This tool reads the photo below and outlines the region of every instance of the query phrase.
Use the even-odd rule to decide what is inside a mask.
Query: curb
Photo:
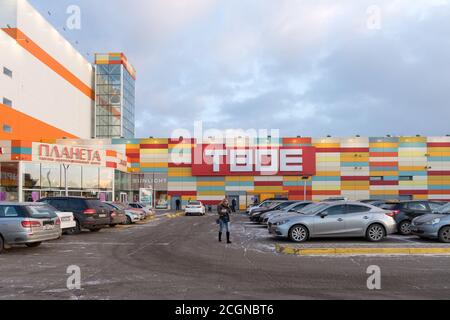
[[[185,213],[183,212],[177,212],[179,213],[171,214],[167,214],[166,217],[170,218],[168,219],[173,219],[179,217],[184,216]]]
[[[350,255],[450,255],[450,248],[313,248],[309,249],[292,247],[290,246],[276,245],[275,248],[277,253],[284,254],[302,256],[321,256],[333,255],[337,256]]]

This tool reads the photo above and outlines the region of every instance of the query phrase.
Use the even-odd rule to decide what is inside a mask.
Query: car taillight
[[[25,220],[21,222],[22,226],[22,227],[27,228],[37,227],[41,227],[41,223],[38,221],[33,221]]]
[[[115,217],[117,215],[116,212],[112,211],[111,211],[110,215],[111,213],[111,217]]]
[[[400,210],[394,210],[394,211],[386,213],[386,215],[387,215],[393,218],[398,214],[400,213]]]
[[[60,218],[57,218],[55,222],[55,225],[61,225],[61,222]]]
[[[83,211],[83,214],[88,215],[94,215],[96,214],[96,210],[94,209],[87,209]]]

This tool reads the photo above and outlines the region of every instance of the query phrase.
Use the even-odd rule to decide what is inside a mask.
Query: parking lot
[[[107,228],[98,233],[85,232],[76,236],[64,236],[61,240],[45,243],[39,248],[14,247],[0,256],[0,299],[266,299],[418,299],[445,298],[450,294],[450,280],[448,276],[449,255],[338,255],[301,256],[279,253],[276,249],[277,245],[292,245],[289,241],[272,238],[264,227],[250,223],[244,215],[233,215],[232,245],[217,242],[217,227],[214,214],[203,217],[186,217],[178,213],[167,213],[132,226],[119,226],[114,229]],[[358,239],[314,240],[301,245],[294,245],[302,248],[347,247],[447,247],[443,244],[395,235],[378,244],[370,244]],[[367,285],[367,268],[373,265],[381,268],[381,290],[368,290]],[[67,268],[74,265],[81,269],[81,290],[68,290],[67,285]]]

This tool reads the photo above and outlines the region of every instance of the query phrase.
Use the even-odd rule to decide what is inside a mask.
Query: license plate
[[[60,220],[63,222],[67,222],[71,221],[71,218],[69,217],[65,217]]]
[[[53,230],[54,228],[54,226],[52,225],[46,225],[42,228],[44,228],[44,230]]]
[[[101,218],[105,218],[106,216],[106,214],[100,214],[99,217]]]

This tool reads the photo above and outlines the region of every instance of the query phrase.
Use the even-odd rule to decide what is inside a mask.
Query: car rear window
[[[55,209],[50,206],[46,205],[31,205],[26,207],[28,212],[28,216],[31,218],[41,219],[44,218],[56,218],[57,216]]]
[[[200,204],[200,202],[193,201],[195,202],[190,202],[189,205],[199,206]]]
[[[392,203],[387,203],[382,205],[379,207],[385,210],[396,210],[400,208],[400,204]]]
[[[89,208],[103,208],[107,206],[102,202],[100,200],[90,199],[89,200],[85,200]]]

